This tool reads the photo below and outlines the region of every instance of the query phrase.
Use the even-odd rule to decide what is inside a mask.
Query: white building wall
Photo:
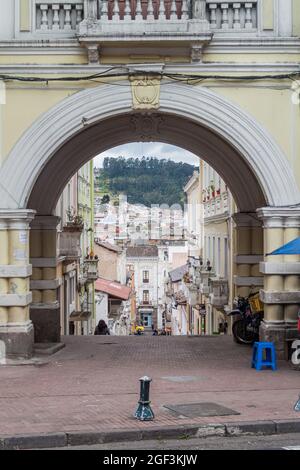
[[[101,319],[103,319],[107,324],[108,322],[108,295],[104,293],[100,292],[96,292],[95,296],[96,306],[96,326]]]

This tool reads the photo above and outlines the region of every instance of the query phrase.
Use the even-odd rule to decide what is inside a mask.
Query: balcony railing
[[[233,1],[224,2],[223,0],[194,0],[191,8],[191,0],[78,0],[50,1],[34,0],[34,17],[35,31],[39,33],[61,33],[73,35],[77,32],[81,35],[92,35],[96,33],[107,34],[138,34],[142,31],[144,35],[150,34],[171,33],[176,35],[185,34],[192,34],[211,31],[216,32],[252,32],[257,30],[258,20],[258,0],[237,2]],[[115,28],[118,24],[119,29]]]
[[[224,308],[225,304],[226,306],[228,302],[229,292],[228,282],[226,279],[212,278],[210,281],[211,292],[209,296],[211,305],[214,307],[219,308]]]
[[[254,31],[257,27],[257,0],[250,1],[242,1],[238,2],[234,1],[225,2],[222,0],[206,0],[206,10],[211,30],[232,31]]]
[[[75,33],[78,26],[83,19],[84,9],[84,5],[82,0],[74,0],[55,2],[46,2],[35,0],[35,28],[36,32],[45,33],[45,32],[60,33]]]
[[[64,256],[68,259],[79,259],[82,254],[80,243],[81,236],[83,228],[82,226],[65,226],[62,231],[59,235],[59,256]]]
[[[99,259],[95,257],[91,257],[84,259],[84,269],[83,267],[84,274],[87,280],[87,282],[92,282],[98,279],[98,267]]]

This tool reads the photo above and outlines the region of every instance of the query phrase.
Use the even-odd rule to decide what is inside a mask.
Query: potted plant
[[[73,231],[82,231],[84,227],[84,223],[83,219],[80,215],[76,214],[73,208],[69,208],[67,211],[67,223],[65,227],[64,225],[64,230]]]

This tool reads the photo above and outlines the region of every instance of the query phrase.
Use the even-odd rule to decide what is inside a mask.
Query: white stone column
[[[292,12],[292,0],[278,0],[278,7],[277,5],[278,10],[276,12],[276,16],[278,27],[278,32],[279,36],[284,37],[291,37],[292,35],[292,27],[293,23]]]
[[[265,255],[264,262],[260,263],[260,270],[264,277],[264,288],[261,292],[261,299],[264,303],[264,321],[261,328],[261,333],[262,339],[275,342],[279,357],[283,358],[287,358],[287,352],[288,346],[287,341],[297,337],[297,314],[300,302],[300,285],[299,281],[300,269],[300,257],[291,255],[278,255],[268,256],[269,253],[299,236],[300,222],[300,208],[264,208],[258,210],[258,215],[263,222],[264,232],[264,249]]]
[[[33,297],[30,309],[30,316],[33,322],[35,331],[35,342],[40,343],[55,343],[60,342],[60,305],[58,295],[58,289],[60,284],[60,280],[57,275],[57,267],[58,263],[57,254],[57,227],[61,218],[54,216],[37,216],[32,223],[31,228],[30,259],[32,264],[33,270],[31,281],[31,286]]]
[[[33,326],[29,316],[29,307],[32,297],[29,286],[29,280],[32,270],[29,260],[29,236],[30,222],[34,219],[35,212],[31,210],[1,210],[0,214],[0,320],[0,340],[5,343],[6,353],[6,357],[31,357],[33,349]]]

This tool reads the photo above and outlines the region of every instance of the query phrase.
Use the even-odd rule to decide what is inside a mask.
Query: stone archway
[[[110,147],[133,141],[160,141],[174,144],[189,150],[207,161],[226,180],[241,213],[255,216],[257,209],[268,207],[274,209],[261,212],[261,219],[266,220],[277,218],[283,240],[292,234],[285,229],[299,230],[297,209],[285,211],[285,207],[297,206],[300,201],[299,191],[287,160],[271,136],[251,116],[219,95],[203,87],[194,87],[182,84],[161,84],[159,109],[137,111],[133,109],[131,86],[122,82],[121,86],[107,85],[79,92],[59,103],[38,119],[19,140],[5,161],[0,173],[1,229],[0,234],[6,256],[3,257],[1,270],[0,337],[8,341],[10,353],[28,355],[32,346],[32,326],[29,316],[29,306],[32,300],[28,281],[32,271],[29,259],[29,225],[35,216],[33,228],[42,233],[39,243],[46,246],[43,257],[52,266],[56,255],[56,232],[57,220],[52,214],[59,196],[70,177],[87,161]],[[275,298],[268,296],[267,325],[286,325],[284,304],[276,305]],[[280,286],[285,289],[284,282],[274,282],[281,276],[268,265],[266,288]],[[253,252],[250,247],[244,254],[243,265],[253,265]],[[49,289],[54,306],[57,302],[55,294],[57,287],[54,278]],[[268,250],[281,237],[268,237]],[[292,324],[295,319],[295,302],[289,310]],[[247,225],[243,219],[242,227],[254,232],[252,222]],[[295,273],[292,273],[291,285],[295,286]],[[36,281],[36,288],[45,281],[41,279]],[[276,214],[280,208],[281,216]]]

